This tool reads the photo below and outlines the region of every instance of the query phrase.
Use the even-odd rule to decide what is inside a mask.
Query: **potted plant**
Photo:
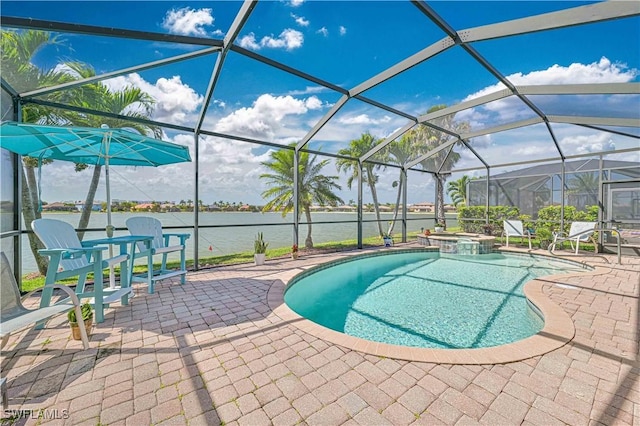
[[[295,244],[292,246],[292,250],[291,255],[293,260],[299,259],[298,258],[298,254],[299,256],[298,250],[298,246],[299,245]]]
[[[254,260],[256,265],[263,265],[265,260],[266,251],[268,243],[264,241],[262,232],[259,232],[255,241],[254,242]]]
[[[384,246],[387,247],[391,247],[393,244],[393,240],[390,234],[385,233],[384,235],[383,233],[383,238]]]
[[[87,335],[89,337],[93,319],[93,311],[91,306],[88,302],[81,305],[81,310],[82,318]],[[75,309],[71,309],[68,313],[67,316],[72,332],[72,336],[74,340],[81,340],[81,337]]]
[[[494,228],[492,224],[490,223],[486,223],[482,225],[483,233],[486,235],[493,235]]]
[[[439,233],[444,231],[445,227],[445,223],[444,220],[437,220],[434,229],[435,233]]]
[[[540,228],[536,229],[535,234],[538,239],[539,243],[541,249],[546,250],[547,250],[552,240],[552,233],[550,229],[545,227]]]

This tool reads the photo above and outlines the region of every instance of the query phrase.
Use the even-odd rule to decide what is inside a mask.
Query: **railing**
[[[617,233],[617,258],[618,264],[621,264],[621,237],[619,232],[617,229],[601,227],[596,227],[588,231],[591,232],[592,231],[603,232]],[[549,245],[548,250],[551,255],[558,256],[554,252],[555,248],[558,243],[562,243],[568,241],[574,240],[580,235],[584,234],[586,232],[582,232],[562,238],[557,238]],[[597,243],[596,245],[596,254],[597,252]]]

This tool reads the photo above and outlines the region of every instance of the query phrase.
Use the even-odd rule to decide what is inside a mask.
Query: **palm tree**
[[[436,218],[438,222],[444,224],[446,230],[446,225],[444,209],[444,187],[446,180],[451,174],[438,170],[450,171],[460,158],[460,154],[452,150],[444,149],[420,162],[424,169],[436,172],[434,175],[437,185],[436,214]],[[451,136],[424,125],[419,125],[407,133],[407,137],[412,139],[417,150],[422,153],[426,153],[436,148],[451,139]],[[455,122],[453,113],[436,119],[431,123],[438,126],[452,131],[458,134],[468,132],[470,125],[466,122]],[[446,108],[446,105],[437,105],[430,108],[426,113],[431,113]]]
[[[97,110],[123,115],[134,118],[150,118],[153,112],[154,99],[139,88],[129,87],[116,91],[110,91],[102,82],[96,82],[85,86],[85,98],[80,97],[73,100],[70,105],[81,106],[89,101]],[[142,124],[121,119],[82,114],[73,118],[73,124],[90,127],[100,127],[103,123],[112,128],[120,128],[125,127],[130,128],[142,134],[160,137],[163,131],[158,127]],[[100,179],[102,166],[95,164],[84,206],[92,206]],[[76,62],[72,62],[67,64],[79,77],[86,78],[95,76],[95,72],[92,68]],[[85,229],[88,225],[92,209],[84,208],[78,224],[78,229]],[[87,164],[76,164],[76,172],[82,171],[87,168]],[[84,235],[84,231],[80,231],[78,235],[81,240]]]
[[[362,134],[360,138],[351,141],[349,147],[338,151],[338,155],[347,157],[358,158],[368,152],[381,141],[375,138],[368,132]],[[384,235],[381,222],[376,186],[379,177],[375,174],[375,170],[381,167],[376,164],[365,162],[362,167],[363,175],[362,177],[369,187],[371,191],[380,237]],[[339,157],[336,161],[336,166],[339,172],[351,173],[348,177],[347,182],[347,186],[351,189],[353,182],[358,179],[359,172],[358,161]]]
[[[463,175],[460,179],[448,183],[447,188],[447,192],[450,197],[456,208],[461,205],[465,205],[467,198],[467,186],[471,179],[467,175]]]
[[[342,188],[335,182],[340,178],[336,176],[328,176],[321,174],[323,168],[329,163],[328,159],[316,163],[317,155],[311,157],[305,152],[299,152],[298,173],[298,202],[305,215],[308,225],[308,230],[304,246],[309,249],[313,248],[311,207],[313,203],[335,206],[339,203],[343,203],[342,199],[333,192]],[[282,212],[283,217],[294,209],[294,165],[295,151],[290,148],[277,151],[273,151],[270,155],[272,160],[260,163],[271,172],[259,175],[261,179],[266,179],[269,187],[262,193],[262,197],[269,200],[263,208],[263,212],[274,210]],[[294,147],[295,143],[289,146]]]
[[[66,73],[53,70],[46,71],[42,70],[32,63],[33,58],[44,46],[59,44],[60,40],[46,32],[29,30],[21,32],[6,30],[2,30],[0,43],[2,71],[3,77],[18,93],[43,87],[48,87],[70,81],[75,79]],[[35,158],[23,157],[22,192],[23,218],[27,230],[31,231],[31,222],[42,217],[38,207],[38,192],[35,171],[39,164]],[[48,124],[58,124],[65,121],[72,113],[62,111],[58,109],[32,104],[22,106],[22,117],[24,122]],[[45,275],[48,264],[47,258],[40,255],[37,250],[43,247],[33,232],[28,233],[29,244],[40,273]],[[76,94],[70,90],[65,93],[59,92],[47,95],[45,99],[59,102],[64,102],[74,98]],[[50,164],[51,160],[44,160],[41,165]]]
[[[412,151],[415,152],[411,144],[411,139],[403,136],[400,140],[391,142],[387,147],[387,158],[392,164],[396,164],[402,166],[413,157]],[[393,215],[387,234],[391,235],[397,219],[402,191],[405,183],[402,178],[402,169],[400,169],[400,176],[398,180],[393,182],[393,187],[397,188],[397,196]]]

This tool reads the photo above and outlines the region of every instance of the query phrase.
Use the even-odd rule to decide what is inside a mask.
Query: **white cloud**
[[[289,130],[286,122],[286,117],[306,114],[310,110],[319,110],[323,106],[321,100],[314,96],[304,99],[297,99],[289,95],[275,97],[269,94],[263,94],[249,107],[241,108],[220,119],[215,126],[216,131],[259,138],[265,140],[273,140],[277,137],[290,136],[287,132],[304,132],[304,129],[299,129],[299,122]]]
[[[325,37],[328,37],[328,29],[325,27],[323,27],[316,31],[316,33],[321,34]]]
[[[636,76],[640,75],[640,70],[633,68],[629,68],[626,64],[612,63],[607,57],[602,57],[599,61],[588,64],[574,63],[566,67],[556,64],[545,70],[533,71],[527,74],[519,73],[512,74],[506,77],[511,82],[515,85],[577,84],[624,82],[628,82],[633,80]],[[504,89],[506,87],[501,83],[494,84],[468,96],[464,100],[469,100]]]
[[[298,25],[305,27],[309,26],[310,22],[306,19],[303,17],[298,16],[292,13],[290,15],[295,21]]]
[[[258,50],[262,47],[260,45],[256,40],[256,38],[254,33],[250,33],[247,35],[243,36],[238,39],[238,45],[244,48],[254,50]]]
[[[339,33],[342,37],[343,36],[347,33],[347,31],[346,27],[342,26],[340,26],[339,29]]]
[[[533,71],[527,74],[516,73],[505,77],[516,86],[531,85],[562,84],[580,84],[622,82],[632,81],[640,74],[640,70],[618,63],[613,63],[603,56],[599,61],[589,64],[573,63],[568,66],[554,65],[544,70]],[[487,104],[458,113],[455,118],[469,121],[472,125],[472,129],[476,130],[506,122],[534,117],[535,113],[516,97],[511,96]],[[502,83],[497,84],[486,87],[466,97],[463,102],[505,89]],[[562,106],[563,97],[558,96],[553,99],[554,109],[559,110]],[[549,102],[548,97],[542,97],[535,100],[535,102]]]
[[[581,154],[596,152],[615,150],[616,146],[612,139],[610,133],[600,132],[595,134],[585,135],[583,134],[564,137],[558,142],[566,155]]]
[[[272,36],[265,36],[258,42],[254,33],[250,33],[240,38],[238,44],[242,47],[254,50],[258,50],[264,47],[269,48],[283,48],[287,50],[292,50],[301,47],[304,41],[304,37],[302,33],[296,30],[288,28],[286,29],[276,38]]]
[[[360,114],[356,116],[342,117],[338,120],[340,124],[345,124],[350,125],[355,124],[359,125],[364,124],[376,124],[387,123],[391,121],[391,117],[385,116],[380,119],[374,119],[370,117],[366,114]]]
[[[214,20],[211,8],[194,9],[187,7],[177,9],[172,9],[167,12],[161,26],[171,33],[183,35],[204,37],[208,35],[207,31],[205,27],[213,26]],[[217,30],[215,35],[220,35],[221,31]]]
[[[322,86],[308,86],[303,90],[292,90],[286,93],[293,96],[310,94],[321,93],[329,90]]]
[[[304,0],[291,0],[289,4],[293,7],[297,7],[303,4],[304,2]]]
[[[108,86],[111,90],[120,90],[126,87],[131,86],[137,87],[151,96],[156,101],[153,119],[176,124],[183,124],[189,122],[191,118],[190,115],[195,113],[201,105],[204,97],[198,94],[186,84],[182,82],[180,76],[174,76],[170,79],[164,78],[160,78],[154,83],[148,82],[137,73],[133,73],[126,76],[121,76],[104,81],[104,84]]]

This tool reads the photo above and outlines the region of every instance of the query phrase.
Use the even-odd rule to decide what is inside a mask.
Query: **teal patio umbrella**
[[[80,127],[64,127],[12,122],[4,122],[0,127],[0,147],[21,155],[41,159],[50,159],[104,166],[105,170],[108,222],[108,230],[112,230],[109,173],[109,166],[115,165],[136,166],[156,166],[192,161],[187,147],[149,137],[122,129],[112,129],[105,125],[100,128]]]
[[[105,125],[100,128],[51,126],[16,122],[5,122],[0,125],[0,147],[21,155],[36,158],[40,160],[49,159],[104,166],[107,203],[107,234],[110,238],[113,234],[109,175],[109,167],[113,165],[136,166],[158,166],[192,161],[187,147],[149,137],[122,129],[112,129]]]

